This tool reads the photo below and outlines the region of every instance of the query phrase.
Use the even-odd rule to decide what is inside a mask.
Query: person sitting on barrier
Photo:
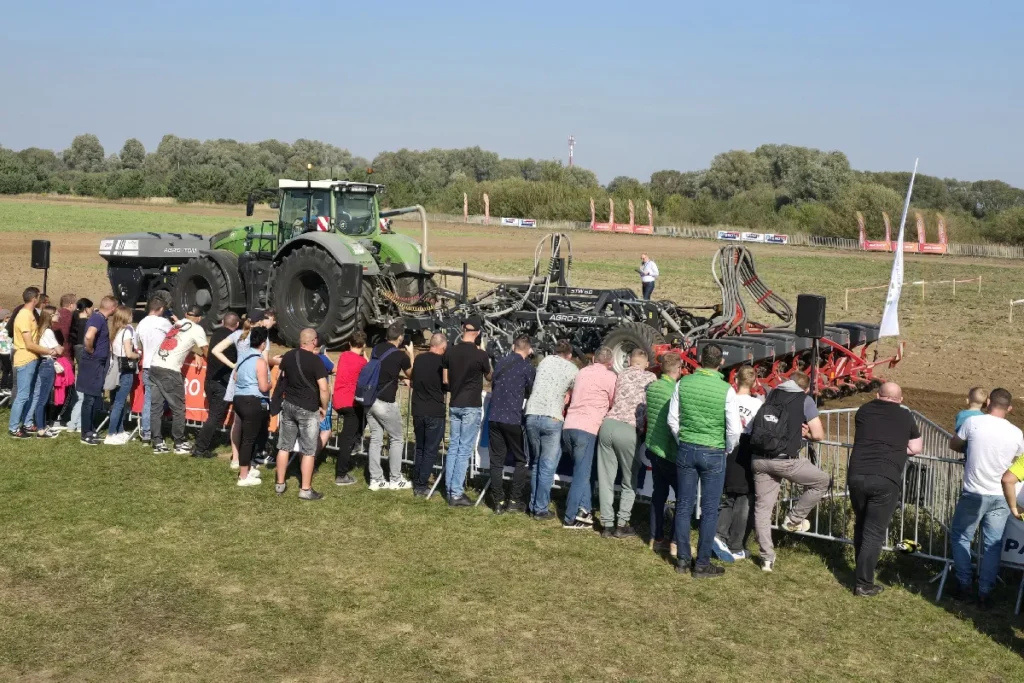
[[[981,528],[981,545],[978,573],[978,605],[983,608],[989,607],[989,594],[995,586],[1000,564],[1003,531],[1010,509],[1004,497],[1002,478],[1012,461],[1024,452],[1024,433],[1006,419],[1012,408],[1012,397],[1009,391],[998,387],[989,394],[987,414],[968,417],[948,445],[952,450],[966,454],[964,465],[963,490],[954,512],[949,531],[957,581],[950,589],[951,597],[958,598],[969,596],[973,582],[971,547],[979,524]]]
[[[443,358],[447,349],[447,338],[443,333],[435,332],[429,340],[429,352],[419,354],[413,362],[411,384],[412,388],[411,409],[415,440],[414,458],[412,476],[413,492],[415,497],[426,497],[430,494],[429,479],[437,460],[439,449],[445,430],[445,394],[447,390],[443,377]]]
[[[874,583],[875,570],[885,539],[885,534],[900,499],[904,470],[909,456],[920,454],[923,449],[923,439],[912,414],[901,406],[902,390],[897,383],[887,382],[879,388],[876,398],[858,409],[855,420],[856,430],[847,475],[850,500],[855,517],[854,542],[856,568],[855,595],[862,597],[873,597],[882,592],[883,587]]]
[[[335,485],[340,486],[347,486],[357,483],[350,473],[352,455],[357,442],[361,442],[365,423],[364,411],[362,406],[354,401],[356,386],[360,371],[367,363],[364,353],[366,342],[366,336],[364,332],[357,330],[351,336],[348,343],[348,349],[340,354],[336,367],[333,397],[333,407],[342,423],[335,466]],[[438,364],[438,376],[441,369]]]
[[[638,347],[630,353],[630,365],[619,374],[616,381],[612,407],[602,422],[598,437],[597,459],[598,471],[598,488],[603,538],[633,538],[636,534],[631,523],[632,508],[635,501],[635,488],[642,465],[637,446],[642,441],[646,426],[646,388],[658,378],[648,370],[648,354]],[[619,507],[617,515],[614,506],[614,486],[618,472],[621,472]]]
[[[367,421],[370,433],[368,467],[370,479],[368,487],[370,491],[403,490],[410,488],[411,484],[401,473],[402,457],[405,452],[404,425],[397,399],[397,395],[400,378],[410,373],[414,356],[414,349],[411,342],[403,349],[405,334],[405,322],[401,318],[391,323],[386,333],[386,341],[377,344],[371,353],[371,361],[379,360],[379,371],[375,399],[367,411]],[[385,433],[389,440],[389,480],[385,475],[381,463]]]
[[[154,454],[168,453],[162,430],[163,410],[164,403],[169,407],[172,417],[172,434],[175,454],[189,454],[192,450],[185,434],[186,414],[184,384],[181,370],[188,356],[193,354],[204,357],[208,349],[208,339],[201,323],[205,313],[199,306],[193,306],[187,311],[185,319],[177,321],[167,333],[151,361],[150,380],[152,389],[150,401],[152,436],[151,440]]]
[[[755,532],[760,549],[762,571],[772,572],[777,562],[771,535],[772,512],[783,480],[789,481],[803,488],[801,495],[792,505],[780,527],[788,532],[807,532],[811,526],[807,517],[828,490],[830,477],[809,460],[799,456],[803,441],[822,441],[825,435],[814,400],[808,394],[811,379],[803,372],[794,372],[789,379],[772,390],[754,420],[751,430],[751,467],[754,474],[755,503],[754,520]],[[771,431],[773,427],[785,426],[785,433]]]
[[[526,426],[529,455],[533,465],[531,497],[527,512],[536,520],[541,521],[552,518],[549,508],[551,491],[557,466],[561,456],[561,435],[565,410],[570,398],[569,390],[573,387],[579,371],[572,361],[572,346],[564,339],[556,344],[555,353],[544,358],[537,368],[533,386],[526,407]]]
[[[613,352],[607,347],[600,347],[594,355],[591,364],[579,372],[573,385],[572,394],[561,433],[562,450],[573,457],[573,475],[567,498],[562,528],[577,530],[591,530],[595,527],[592,512],[593,483],[591,473],[598,448],[597,444],[603,421],[613,405],[616,389],[616,373],[612,370]],[[609,522],[610,531],[614,531],[614,515]]]
[[[118,305],[115,297],[107,295],[101,300],[99,306],[87,320],[83,342],[84,348],[79,364],[76,380],[76,389],[84,394],[81,419],[81,444],[93,446],[100,444],[101,440],[95,430],[96,415],[102,407],[110,354],[109,318],[112,316]],[[180,376],[178,380],[179,387],[183,387]]]
[[[127,444],[131,434],[124,429],[124,423],[130,409],[129,400],[132,388],[137,375],[139,354],[135,350],[137,344],[135,332],[132,322],[134,313],[130,307],[120,305],[111,317],[111,363],[116,364],[117,386],[114,390],[109,417],[108,434],[103,443],[118,446]]]
[[[675,556],[676,550],[670,534],[666,537],[664,526],[665,511],[669,490],[675,483],[675,461],[678,448],[667,421],[670,402],[682,373],[682,359],[678,354],[665,354],[661,360],[661,378],[647,386],[646,394],[647,410],[647,424],[645,443],[647,457],[651,464],[653,485],[650,506],[650,548],[659,553],[668,550],[671,556]]]
[[[479,346],[482,321],[476,316],[465,319],[462,327],[463,333],[460,341],[446,351],[443,367],[445,382],[449,388],[450,447],[445,462],[445,480],[448,505],[455,507],[466,507],[474,503],[463,492],[469,464],[477,444],[483,414],[482,404],[483,382],[491,379],[491,368],[488,354]]]
[[[286,479],[290,452],[297,443],[300,455],[300,490],[298,496],[300,500],[320,500],[324,496],[312,488],[312,483],[320,424],[329,409],[329,393],[326,368],[318,356],[319,341],[316,331],[312,328],[305,328],[300,333],[300,347],[284,354],[280,366],[280,374],[274,393],[272,404],[279,409],[279,418],[276,466],[276,493],[281,496],[287,489]]]
[[[967,409],[958,412],[955,419],[955,427],[954,431],[959,431],[965,421],[970,417],[983,414],[988,401],[988,396],[985,390],[981,387],[974,387],[969,390],[967,398]]]
[[[259,471],[252,462],[257,441],[266,426],[269,416],[270,368],[264,353],[269,343],[269,329],[257,327],[248,335],[249,348],[238,360],[232,373],[235,390],[232,403],[237,422],[240,426],[239,463],[237,486],[242,487],[258,486],[262,483]]]
[[[724,491],[719,507],[719,515],[713,551],[716,558],[729,564],[747,557],[746,542],[753,525],[753,476],[749,440],[749,435],[754,416],[758,413],[763,403],[762,398],[750,394],[756,380],[756,372],[752,366],[743,365],[735,373],[737,411],[743,431],[738,444],[727,456]]]
[[[700,368],[680,379],[670,401],[667,422],[678,444],[676,460],[676,502],[674,533],[677,550],[676,570],[680,573],[692,573],[693,578],[713,578],[724,574],[724,568],[710,564],[717,522],[719,504],[724,484],[726,454],[736,448],[742,429],[739,417],[735,390],[722,377],[720,370],[724,360],[721,347],[716,344],[707,344],[700,352]],[[700,486],[701,506],[697,555],[691,566],[690,526],[697,500],[698,482]]]
[[[155,392],[150,379],[151,365],[164,339],[172,326],[172,321],[166,317],[166,303],[162,297],[155,296],[147,303],[147,316],[139,322],[136,335],[137,349],[142,355],[142,384],[144,392],[143,406],[140,421],[140,436],[144,443],[152,441],[151,420],[151,401]],[[163,414],[163,403],[157,408]]]
[[[528,474],[528,462],[524,447],[523,415],[525,403],[531,391],[536,372],[529,359],[533,351],[529,336],[523,335],[515,339],[512,352],[498,362],[494,369],[488,422],[490,487],[493,512],[499,514],[523,509],[521,501]],[[503,474],[507,456],[510,452],[513,456],[514,468],[510,495],[506,499]]]
[[[235,347],[228,339],[238,328],[242,321],[236,312],[228,312],[223,317],[219,326],[210,335],[209,344],[211,351],[208,362],[204,384],[204,391],[208,402],[207,418],[197,434],[192,457],[206,459],[216,457],[211,449],[216,432],[222,428],[233,398],[227,398],[228,385],[238,358]]]

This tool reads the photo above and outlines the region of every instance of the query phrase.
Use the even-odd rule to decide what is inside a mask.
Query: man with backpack
[[[282,357],[279,377],[271,403],[271,414],[279,411],[278,450],[276,461],[276,493],[281,496],[287,489],[286,479],[290,452],[297,442],[301,458],[300,469],[301,477],[298,497],[302,500],[321,500],[323,495],[311,488],[316,454],[318,449],[320,422],[327,416],[329,409],[328,371],[318,354],[318,336],[313,328],[305,328],[300,333],[300,345],[298,349],[291,350]]]
[[[794,372],[791,377],[770,392],[765,403],[755,416],[750,432],[751,468],[754,474],[755,501],[754,524],[761,555],[761,567],[764,572],[773,572],[776,560],[771,534],[771,516],[783,479],[795,483],[803,489],[799,498],[791,507],[782,524],[782,528],[791,532],[805,532],[811,527],[807,517],[827,491],[830,477],[809,460],[798,457],[803,440],[820,441],[825,435],[814,400],[808,394],[810,378],[802,372]]]
[[[371,491],[408,489],[412,486],[401,474],[401,462],[404,449],[404,427],[401,414],[397,401],[397,390],[400,377],[409,377],[415,352],[411,342],[402,350],[406,323],[400,319],[393,322],[388,328],[385,341],[374,347],[369,361],[360,372],[357,382],[355,401],[360,404],[367,413],[370,438],[368,459]],[[385,432],[389,437],[389,468],[390,480],[386,479],[381,464],[381,458]]]

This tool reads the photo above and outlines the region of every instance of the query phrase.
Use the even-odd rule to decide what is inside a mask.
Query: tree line
[[[616,218],[624,221],[627,201],[636,203],[638,222],[646,221],[645,201],[651,201],[658,224],[730,225],[762,232],[796,232],[839,237],[857,237],[856,211],[864,213],[873,238],[881,236],[883,211],[898,221],[910,173],[856,171],[843,153],[789,145],[764,144],[753,151],[733,150],[715,156],[706,170],[692,171],[660,170],[645,181],[621,175],[602,187],[593,171],[555,161],[506,158],[479,148],[388,151],[369,161],[333,145],[303,138],[291,143],[269,140],[249,144],[225,139],[201,141],[166,134],[152,153],[137,139],[128,139],[118,153],[107,154],[95,134],[77,135],[68,149],[59,153],[34,147],[16,151],[0,147],[0,193],[51,193],[109,198],[171,197],[182,202],[243,203],[251,190],[276,186],[277,178],[306,178],[306,164],[313,164],[313,177],[377,182],[387,185],[386,203],[392,207],[419,203],[436,212],[461,213],[465,194],[473,214],[483,213],[483,194],[489,195],[491,215],[580,221],[589,220],[591,199],[596,200],[599,220],[607,220],[609,197],[621,208]],[[969,181],[918,175],[911,207],[926,213],[930,239],[935,239],[935,213],[944,214],[951,241],[1024,244],[1024,191],[997,180]]]

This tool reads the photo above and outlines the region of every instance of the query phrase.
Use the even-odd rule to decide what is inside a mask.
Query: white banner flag
[[[915,164],[906,196],[896,244],[896,248],[889,286],[880,328],[880,337],[891,336],[899,336],[898,306],[903,284],[904,270],[903,253],[905,225],[918,164],[918,160],[915,160]]]

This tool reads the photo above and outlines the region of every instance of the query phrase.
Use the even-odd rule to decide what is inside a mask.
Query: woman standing
[[[251,463],[257,439],[264,429],[269,417],[269,400],[270,382],[269,363],[264,355],[268,345],[269,331],[263,327],[254,327],[248,336],[250,348],[238,357],[238,361],[232,376],[235,386],[233,401],[234,414],[237,418],[234,422],[239,427],[240,437],[238,451],[239,473],[236,485],[240,487],[258,486],[261,482],[259,471]]]
[[[126,406],[138,369],[139,353],[136,352],[136,337],[134,328],[131,323],[133,318],[132,310],[126,306],[120,305],[111,317],[111,336],[113,340],[111,348],[111,363],[118,375],[118,381],[112,402],[107,436],[104,440],[104,445],[125,445],[130,438],[130,434],[124,430],[123,423],[127,413]]]
[[[81,298],[76,303],[76,309],[69,332],[69,341],[73,349],[73,355],[76,365],[76,371],[81,359],[86,322],[93,311],[94,305],[89,298]],[[63,411],[65,420],[64,428],[71,433],[80,431],[82,405],[84,400],[84,395],[73,386],[70,391]]]
[[[52,438],[59,435],[59,430],[48,429],[46,423],[46,410],[49,403],[56,375],[54,356],[42,356],[40,360],[35,379],[34,398],[34,405],[26,422],[26,428],[35,427],[37,435],[42,438]],[[40,315],[34,341],[41,346],[47,349],[54,349],[60,347],[55,334],[55,329],[59,321],[59,312],[54,306],[45,306]]]

